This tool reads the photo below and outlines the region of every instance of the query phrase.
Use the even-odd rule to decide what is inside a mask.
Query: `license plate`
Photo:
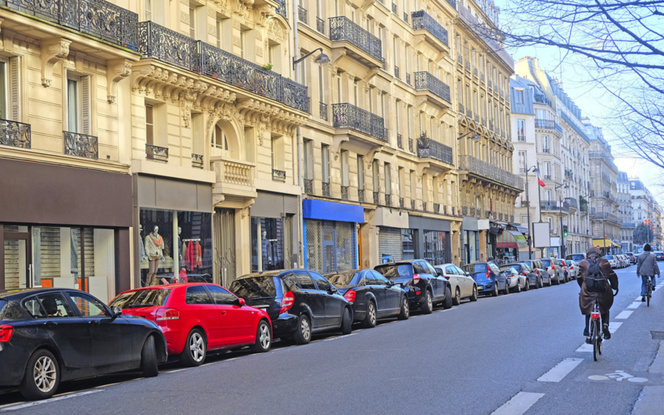
[[[476,288],[478,288],[478,290],[480,290],[484,288],[484,287],[480,285]]]

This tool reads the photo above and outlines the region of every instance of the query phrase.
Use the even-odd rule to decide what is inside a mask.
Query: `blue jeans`
[[[653,279],[651,281],[651,287],[654,288],[656,284],[656,276],[648,276],[642,275],[641,277],[642,279],[641,296],[645,296],[646,292],[646,287],[647,279],[649,278]]]

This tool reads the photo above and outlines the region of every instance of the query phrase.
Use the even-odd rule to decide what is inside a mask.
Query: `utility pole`
[[[532,259],[532,240],[533,240],[531,220],[530,219],[530,205],[529,194],[528,175],[529,169],[527,166],[527,161],[525,156],[524,158],[524,166],[526,178],[526,198],[527,210],[528,232],[528,240],[527,238],[529,253],[529,259]]]

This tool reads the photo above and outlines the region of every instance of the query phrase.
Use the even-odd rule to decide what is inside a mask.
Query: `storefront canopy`
[[[593,239],[593,244],[595,247],[604,248],[604,247],[608,248],[615,247],[619,248],[622,246],[609,239]]]
[[[497,248],[506,248],[519,249],[519,250],[528,248],[526,239],[523,234],[517,231],[511,230],[505,230],[497,239]]]

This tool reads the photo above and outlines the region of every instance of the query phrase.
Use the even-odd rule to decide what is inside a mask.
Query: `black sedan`
[[[98,299],[82,291],[71,289],[26,289],[8,292],[0,290],[0,383],[0,387],[18,387],[25,398],[31,400],[48,398],[55,393],[61,381],[85,378],[115,372],[140,368],[144,376],[157,376],[159,363],[167,361],[166,339],[157,325],[144,319],[131,316],[124,316],[118,308],[111,309]]]
[[[370,328],[376,326],[378,319],[394,317],[406,320],[409,316],[409,304],[406,291],[389,280],[373,269],[364,269],[325,274],[325,276],[353,306],[354,316],[354,321],[362,323],[364,327]]]

